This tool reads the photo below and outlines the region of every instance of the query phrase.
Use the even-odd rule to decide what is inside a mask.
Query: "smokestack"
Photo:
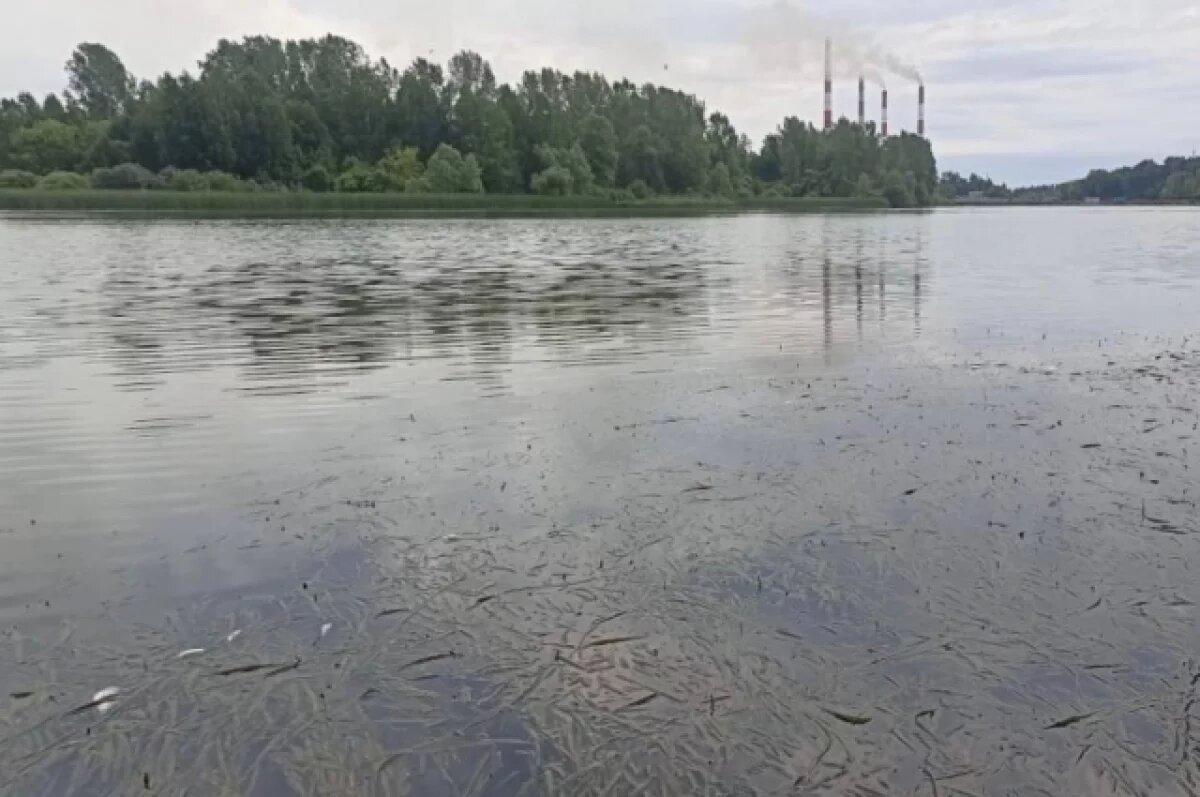
[[[925,137],[925,119],[926,97],[924,84],[919,85],[918,131],[918,136]]]
[[[832,129],[833,125],[832,94],[832,74],[833,70],[832,41],[829,37],[825,39],[825,71],[824,94],[824,128],[827,132]]]
[[[881,105],[880,132],[881,136],[886,138],[888,135],[888,91],[884,87],[881,94]]]
[[[865,127],[866,120],[865,117],[865,83],[864,79],[861,75],[858,81],[858,123],[861,127]]]

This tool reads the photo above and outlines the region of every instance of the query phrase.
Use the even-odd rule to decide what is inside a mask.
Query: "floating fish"
[[[116,687],[109,687],[96,692],[93,696],[92,700],[88,703],[72,711],[72,714],[80,713],[91,708],[96,708],[100,713],[104,713],[112,708],[120,689]]]
[[[231,643],[237,639],[242,633],[241,629],[237,629],[230,633],[226,638],[227,643]]]
[[[178,659],[182,659],[202,654],[205,652],[205,648],[191,648],[193,649],[188,649],[181,652],[175,657]]]

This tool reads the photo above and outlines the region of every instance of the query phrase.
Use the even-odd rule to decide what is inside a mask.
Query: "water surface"
[[[916,213],[666,219],[218,221],[27,215],[0,218],[0,794],[97,794],[195,790],[216,794],[751,794],[755,793],[1190,794],[1198,787],[1192,728],[1198,672],[1195,491],[1190,467],[1200,361],[1200,213],[1189,209],[982,209]],[[72,713],[108,686],[122,690],[114,702]]]

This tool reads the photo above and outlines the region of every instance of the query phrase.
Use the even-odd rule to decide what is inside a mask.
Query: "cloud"
[[[1112,164],[1193,151],[1200,136],[1200,115],[1195,77],[1200,71],[1200,0],[871,0],[842,0],[822,5],[791,0],[794,16],[770,33],[796,57],[772,61],[745,39],[754,21],[780,14],[779,0],[490,0],[254,0],[49,0],[14,4],[5,14],[9,34],[0,53],[0,96],[28,89],[40,94],[64,88],[62,65],[78,41],[102,41],[114,48],[139,77],[192,67],[219,38],[264,33],[280,37],[316,36],[331,31],[359,41],[370,52],[400,66],[421,55],[443,61],[460,48],[476,49],[491,60],[502,80],[517,80],[523,70],[543,66],[604,72],[611,77],[663,83],[689,91],[729,114],[740,128],[757,141],[789,114],[816,121],[821,111],[822,38],[832,29],[842,64],[835,91],[835,112],[852,116],[856,102],[852,51],[870,46],[922,69],[929,85],[929,129],[943,166],[976,171],[992,166],[998,178],[1012,182],[1065,178],[1090,158]],[[892,80],[892,127],[915,127],[915,88]],[[875,116],[879,98],[873,90],[869,107]]]
[[[981,83],[992,82],[1006,86],[1019,83],[1077,77],[1089,78],[1131,73],[1149,68],[1154,64],[1145,59],[1124,54],[1095,53],[1087,49],[1070,48],[1036,49],[1013,51],[996,48],[986,48],[950,59],[939,61],[929,77],[947,83]]]

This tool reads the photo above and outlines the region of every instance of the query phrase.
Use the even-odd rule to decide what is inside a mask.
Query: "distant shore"
[[[485,214],[631,213],[652,215],[659,214],[754,211],[805,212],[888,209],[888,203],[882,198],[759,197],[736,199],[713,197],[663,196],[634,200],[613,200],[606,197],[473,194],[348,193],[278,192],[199,192],[134,190],[128,191],[98,190],[52,191],[29,189],[0,190],[0,210],[176,212],[210,212],[252,215],[280,213],[304,215],[358,213],[413,215],[446,213]]]
[[[1185,200],[1135,200],[1119,201],[1115,200],[1095,201],[1041,201],[1033,199],[1009,198],[990,199],[986,198],[971,199],[965,198],[958,198],[944,205],[950,207],[1131,207],[1170,207],[1174,206],[1185,207],[1200,205],[1200,200],[1193,201]]]

